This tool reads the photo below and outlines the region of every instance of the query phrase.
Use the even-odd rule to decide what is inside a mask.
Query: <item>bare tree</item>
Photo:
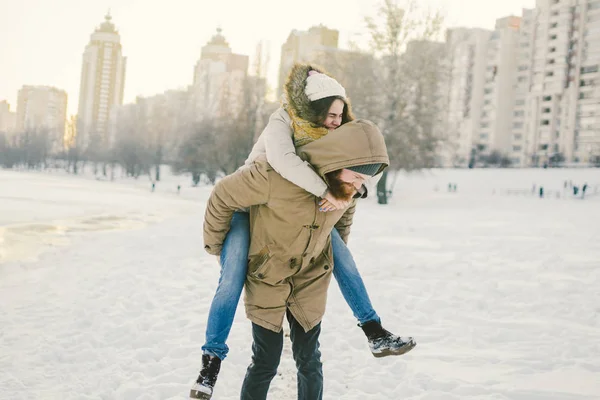
[[[204,119],[200,123],[194,124],[187,136],[180,146],[177,159],[172,166],[175,173],[187,172],[192,174],[192,180],[195,187],[200,181],[201,174],[204,174],[208,179],[210,183],[215,183],[219,170],[217,158],[217,143],[220,132],[217,132],[215,122],[211,119]]]
[[[153,150],[148,143],[146,129],[146,114],[142,107],[132,104],[129,108],[121,110],[118,116],[117,125],[114,144],[110,154],[106,155],[106,160],[112,159],[123,167],[127,175],[136,178],[143,174],[149,174],[151,166],[154,160]]]
[[[429,101],[439,92],[437,87],[441,65],[440,55],[433,51],[407,51],[411,42],[420,43],[423,48],[441,35],[443,18],[439,12],[433,12],[419,8],[416,0],[407,0],[401,7],[396,0],[384,0],[376,17],[367,17],[366,21],[375,54],[380,57],[382,63],[378,88],[381,98],[379,110],[374,112],[372,118],[378,121],[386,138],[391,164],[390,170],[406,169],[410,170],[430,165],[438,143],[432,117],[436,120],[436,104]],[[378,203],[387,204],[387,170],[378,183]]]
[[[262,109],[264,102],[266,86],[264,78],[257,76],[249,76],[243,79],[241,92],[236,99],[227,98],[230,92],[226,89],[222,94],[224,104],[232,104],[234,100],[239,106],[232,109],[241,111],[235,114],[225,108],[221,108],[221,118],[205,118],[200,122],[192,126],[180,147],[177,160],[173,164],[173,170],[177,173],[186,172],[191,173],[194,184],[198,184],[203,173],[210,182],[214,183],[219,175],[231,174],[242,165],[250,152],[258,129],[262,129]]]

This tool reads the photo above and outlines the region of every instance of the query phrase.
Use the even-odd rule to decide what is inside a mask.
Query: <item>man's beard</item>
[[[326,174],[327,184],[328,182],[329,190],[330,194],[335,198],[339,200],[346,201],[351,201],[353,197],[356,192],[356,189],[353,184],[344,182],[338,178],[341,174],[341,170],[337,170]]]

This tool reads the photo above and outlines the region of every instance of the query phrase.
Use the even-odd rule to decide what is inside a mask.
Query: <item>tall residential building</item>
[[[537,0],[534,18],[534,37],[532,72],[533,78],[528,100],[529,122],[527,133],[529,142],[527,149],[530,165],[542,165],[563,158],[568,162],[593,162],[600,159],[600,0]]]
[[[515,94],[515,85],[517,66],[517,55],[519,32],[521,17],[509,16],[497,20],[495,29],[487,42],[486,57],[485,82],[483,88],[483,105],[481,111],[481,121],[479,127],[475,127],[474,143],[478,146],[480,153],[489,154],[493,151],[498,151],[507,156],[512,150],[512,117],[514,112]]]
[[[248,72],[249,56],[233,53],[220,28],[206,45],[202,47],[201,56],[195,67],[193,85],[191,89],[196,109],[196,120],[208,116],[226,116],[237,115],[241,108],[241,101],[244,85]]]
[[[281,56],[278,85],[278,95],[280,96],[283,92],[283,88],[286,79],[291,68],[295,62],[309,62],[314,61],[317,54],[325,52],[329,50],[338,48],[339,33],[337,30],[329,29],[322,25],[310,27],[308,31],[302,31],[292,30],[286,41],[281,48]]]
[[[513,166],[526,166],[529,162],[527,154],[528,140],[527,132],[529,124],[528,113],[529,115],[529,109],[527,105],[532,79],[532,50],[534,46],[534,9],[524,9],[522,14],[517,47],[517,62],[514,82],[514,103],[512,113],[512,124],[509,156]]]
[[[109,118],[112,107],[123,103],[123,96],[125,76],[126,59],[122,54],[122,48],[119,34],[111,20],[111,15],[105,15],[105,21],[90,35],[90,43],[86,46],[83,56],[77,120],[77,143],[84,148],[90,146],[106,148],[111,145],[107,134]]]
[[[16,124],[16,113],[11,111],[10,110],[10,104],[5,100],[0,101],[0,133],[10,134],[15,130]]]
[[[444,155],[447,164],[456,165],[466,165],[469,161],[474,143],[479,139],[479,130],[482,120],[482,111],[487,62],[486,58],[488,43],[493,31],[481,29],[454,28],[448,30],[446,40],[448,63],[449,68],[446,85],[448,101],[446,142],[447,148]]]
[[[446,165],[465,165],[473,161],[475,154],[488,155],[495,151],[509,157],[513,152],[513,120],[517,91],[516,85],[519,60],[519,42],[521,35],[521,17],[509,16],[497,20],[494,31],[479,29],[456,28],[448,30],[446,41],[449,70],[446,86],[448,100],[446,146],[444,157]]]
[[[63,90],[47,86],[29,86],[25,85],[18,91],[16,130],[19,133],[37,131],[44,131],[48,134],[48,138],[51,152],[62,151],[64,144],[65,129],[67,110],[67,93]]]

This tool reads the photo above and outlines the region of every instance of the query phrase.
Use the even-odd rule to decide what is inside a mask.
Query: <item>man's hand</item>
[[[319,202],[319,206],[320,206],[319,210],[323,212],[327,212],[345,209],[349,206],[350,202],[341,200],[334,198],[327,190],[325,197]]]

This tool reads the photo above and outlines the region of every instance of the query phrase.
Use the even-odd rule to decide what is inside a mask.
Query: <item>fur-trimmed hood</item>
[[[315,64],[299,63],[295,63],[291,69],[284,87],[285,91],[285,101],[287,104],[299,118],[310,122],[317,125],[318,117],[310,106],[311,102],[305,92],[308,74],[309,71],[313,70],[331,76],[321,67]],[[346,100],[349,108],[349,103],[347,99]]]

